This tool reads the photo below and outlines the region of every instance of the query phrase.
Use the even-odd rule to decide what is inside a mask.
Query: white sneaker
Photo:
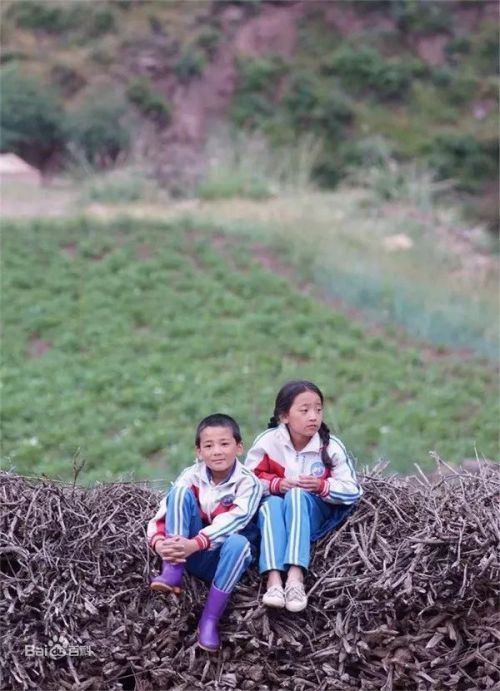
[[[287,610],[291,612],[299,612],[305,609],[308,603],[308,599],[305,592],[303,584],[296,582],[297,583],[287,584],[285,590],[285,605]]]
[[[262,600],[263,604],[269,607],[280,608],[285,608],[285,594],[284,590],[282,586],[270,586],[266,592],[263,596]]]

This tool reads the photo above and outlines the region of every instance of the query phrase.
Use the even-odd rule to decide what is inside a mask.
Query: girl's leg
[[[286,528],[288,535],[288,542],[285,557],[285,564],[307,569],[310,561],[311,536],[331,514],[331,506],[325,502],[319,497],[305,490],[298,488],[293,488],[286,493],[284,503],[284,515]],[[299,569],[293,569],[292,573],[301,573]]]
[[[269,571],[278,572],[284,570],[284,561],[286,545],[286,530],[284,516],[284,501],[282,497],[274,496],[270,496],[264,500],[259,509],[258,516],[258,524],[261,534],[261,548],[259,562],[259,570],[261,574]]]
[[[283,512],[284,502],[282,497],[272,496],[265,499],[258,512],[258,523],[261,534],[261,547],[259,563],[260,573],[267,573],[267,590],[263,597],[263,603],[271,607],[282,608],[286,605],[282,581],[282,572],[284,568],[284,558],[286,546],[286,531]]]
[[[289,567],[285,592],[286,607],[289,611],[296,612],[302,611],[307,605],[307,597],[303,588],[304,570],[309,566],[311,535],[328,517],[331,512],[330,507],[317,496],[299,488],[292,488],[285,496],[285,521],[289,536],[285,559]]]

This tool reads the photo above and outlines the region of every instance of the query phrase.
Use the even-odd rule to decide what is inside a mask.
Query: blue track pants
[[[259,508],[258,523],[261,534],[261,545],[259,567],[261,573],[271,570],[285,570],[290,564],[308,568],[310,561],[310,550],[311,542],[320,537],[342,520],[352,507],[340,507],[326,503],[320,497],[300,488],[292,488],[283,496],[272,496],[266,497]]]
[[[230,593],[234,588],[252,561],[252,554],[250,541],[242,533],[234,533],[228,536],[221,546],[214,549],[193,553],[186,561],[187,570],[192,574],[207,582],[212,582],[218,590]],[[203,526],[196,498],[192,491],[186,487],[175,487],[170,490],[167,498],[166,529],[167,535],[172,536],[177,535],[189,538],[195,537]]]

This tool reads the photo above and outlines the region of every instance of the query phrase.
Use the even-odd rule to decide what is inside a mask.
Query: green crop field
[[[373,335],[313,298],[298,293],[286,280],[263,268],[254,259],[249,240],[228,243],[221,255],[214,231],[176,221],[171,224],[120,219],[105,224],[83,219],[3,224],[3,467],[22,473],[71,478],[73,462],[85,460],[81,481],[170,478],[193,459],[193,430],[200,418],[216,410],[232,414],[240,421],[247,446],[268,421],[277,389],[288,378],[303,377],[313,379],[327,395],[325,418],[362,465],[383,457],[389,459],[392,469],[403,472],[413,469],[413,462],[429,468],[429,449],[453,464],[472,456],[498,457],[498,396],[494,366],[480,360],[428,357],[414,348],[402,346],[390,332]]]

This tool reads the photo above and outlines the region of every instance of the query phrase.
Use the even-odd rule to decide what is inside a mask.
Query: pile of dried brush
[[[5,473],[1,476],[2,526],[1,548],[2,590],[2,688],[54,690],[183,689],[377,689],[489,689],[499,683],[498,559],[499,531],[497,518],[500,483],[498,467],[485,464],[477,475],[452,473],[431,484],[388,477],[376,472],[362,477],[365,493],[362,503],[344,525],[317,545],[309,578],[310,607],[300,615],[265,610],[259,603],[261,583],[256,572],[251,570],[236,592],[222,625],[223,649],[212,656],[196,647],[196,625],[207,588],[189,577],[182,599],[150,593],[147,582],[158,564],[146,545],[145,525],[157,506],[158,494],[143,486],[116,484],[89,489],[42,480],[32,480]]]

